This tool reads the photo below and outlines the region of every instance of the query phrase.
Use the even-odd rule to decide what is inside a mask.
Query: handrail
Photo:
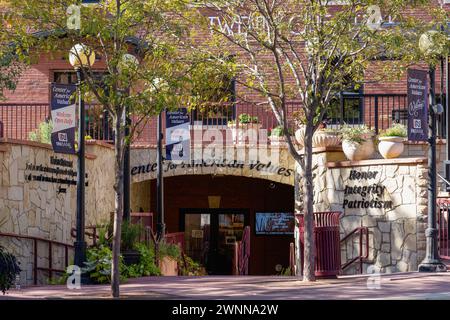
[[[361,226],[356,228],[339,241],[342,244],[355,234],[359,232],[359,255],[353,258],[342,265],[341,266],[341,270],[344,270],[350,266],[350,265],[359,260],[360,266],[360,272],[362,275],[363,271],[363,265],[362,265],[364,260],[368,259],[369,253],[368,229],[368,227]],[[363,250],[363,234],[365,235],[366,239],[365,251],[365,255],[362,254]]]
[[[66,270],[57,269],[52,267],[53,263],[53,259],[52,248],[53,245],[57,245],[64,246],[65,254],[65,265],[66,269],[69,263],[68,258],[68,248],[74,248],[73,245],[53,240],[46,239],[38,237],[26,235],[21,235],[9,233],[4,233],[0,232],[0,237],[6,237],[22,239],[33,240],[33,259],[34,263],[33,268],[33,281],[34,285],[37,285],[37,273],[39,270],[43,271],[47,271],[49,274],[49,279],[52,279],[53,272],[66,272]],[[46,242],[49,246],[48,251],[48,268],[42,267],[38,267],[37,261],[38,255],[37,257],[38,247],[38,241]]]
[[[439,178],[449,186],[450,186],[450,182],[445,178],[438,173],[436,173],[438,178]]]

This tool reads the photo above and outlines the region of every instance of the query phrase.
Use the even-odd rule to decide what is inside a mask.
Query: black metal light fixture
[[[159,241],[163,239],[165,234],[164,201],[164,193],[163,172],[162,163],[163,165],[162,144],[163,135],[162,130],[162,111],[158,114],[157,129],[157,182],[157,197],[156,201],[157,213],[157,240]]]
[[[436,149],[436,136],[437,132],[436,115],[443,113],[443,106],[436,104],[435,79],[435,65],[429,65],[430,88],[429,129],[429,135],[428,166],[429,170],[428,179],[428,214],[427,229],[425,230],[426,242],[426,252],[424,260],[419,264],[419,272],[445,272],[447,269],[440,259],[438,249],[438,237],[436,209],[437,189]],[[420,50],[426,55],[434,54],[435,55],[439,54],[437,47],[433,42],[434,35],[438,32],[433,30],[425,33],[420,37],[419,46]]]
[[[69,61],[76,71],[78,83],[78,107],[79,111],[78,128],[78,140],[77,163],[77,191],[76,214],[76,240],[74,244],[75,253],[74,262],[79,268],[83,267],[86,260],[86,254],[85,227],[85,152],[85,108],[84,101],[81,90],[81,86],[84,80],[84,76],[82,68],[84,66],[91,67],[95,61],[95,53],[84,45],[82,44],[77,44],[70,50],[69,57]]]

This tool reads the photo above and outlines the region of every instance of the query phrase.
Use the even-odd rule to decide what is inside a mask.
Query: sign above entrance
[[[409,69],[408,72],[407,83],[408,105],[408,140],[413,141],[428,141],[428,109],[429,105],[428,98],[428,90],[427,71]]]
[[[51,86],[51,116],[53,124],[53,129],[51,135],[51,140],[54,153],[75,154],[75,134],[76,120],[75,103],[73,98],[73,94],[76,90],[76,85],[71,85],[59,84],[53,83]]]
[[[189,128],[190,120],[188,112],[186,108],[180,108],[175,111],[166,111],[166,159],[174,161],[189,161],[190,157],[190,132]]]

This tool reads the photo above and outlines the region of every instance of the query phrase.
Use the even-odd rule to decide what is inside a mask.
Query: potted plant
[[[297,128],[294,134],[296,140],[298,144],[301,148],[304,146],[304,142],[306,127],[305,122],[306,124],[306,120],[304,114],[298,111],[297,111],[292,114],[292,115],[296,128]]]
[[[374,153],[375,149],[373,140],[374,132],[365,125],[358,125],[354,126],[344,125],[341,130],[343,139],[342,145],[343,151],[347,158],[352,161],[363,160],[367,159]]]
[[[388,159],[395,158],[399,157],[402,153],[404,149],[404,142],[407,136],[407,130],[405,126],[401,124],[395,124],[390,128],[381,133],[378,138],[379,140],[378,149],[383,158]]]
[[[243,113],[238,116],[238,125],[235,120],[228,121],[228,126],[232,131],[233,142],[241,144],[245,143],[246,138],[247,134],[244,130],[255,129],[258,133],[258,131],[262,126],[257,116],[253,116]]]
[[[142,233],[142,224],[134,224],[128,221],[124,221],[122,225],[121,240],[121,249],[123,257],[124,264],[128,266],[134,264],[138,264],[140,260],[140,252],[134,248],[138,242]]]
[[[284,131],[282,126],[278,126],[274,128],[270,131],[269,139],[271,145],[279,145],[286,142],[286,137],[285,139]],[[290,131],[289,134],[291,134]]]
[[[20,275],[21,270],[18,264],[16,257],[12,254],[8,252],[0,245],[0,290],[4,294],[9,290],[16,280],[16,276]]]
[[[316,148],[322,148],[339,146],[341,142],[341,134],[339,130],[334,128],[329,128],[323,127],[318,129],[317,129],[313,136],[312,141],[313,147]]]

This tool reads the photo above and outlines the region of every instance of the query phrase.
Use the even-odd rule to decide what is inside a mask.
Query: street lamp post
[[[429,130],[429,139],[428,164],[429,172],[428,176],[429,180],[428,185],[428,214],[427,229],[425,230],[426,242],[426,252],[424,260],[419,264],[419,272],[443,272],[447,270],[446,267],[439,258],[438,245],[438,234],[436,216],[437,180],[436,159],[436,135],[437,131],[436,120],[436,115],[442,112],[442,105],[436,105],[435,80],[435,66],[431,64],[429,67],[430,87]],[[419,44],[420,50],[426,55],[439,53],[434,51],[435,46],[432,41],[435,31],[430,31],[421,36]]]
[[[75,253],[74,262],[79,268],[83,267],[86,260],[85,224],[85,136],[85,108],[84,101],[81,90],[81,86],[84,80],[84,76],[82,68],[84,66],[92,66],[95,61],[95,53],[82,44],[77,44],[70,50],[69,57],[69,61],[76,71],[78,83],[77,82],[78,89],[79,115],[77,163],[77,194],[76,217],[76,240],[74,244]]]
[[[162,129],[162,111],[158,114],[157,131],[157,190],[157,199],[156,203],[157,209],[157,240],[159,241],[163,239],[165,234],[164,209],[164,189],[163,178],[162,157],[163,159],[162,152],[162,140],[163,136]]]

